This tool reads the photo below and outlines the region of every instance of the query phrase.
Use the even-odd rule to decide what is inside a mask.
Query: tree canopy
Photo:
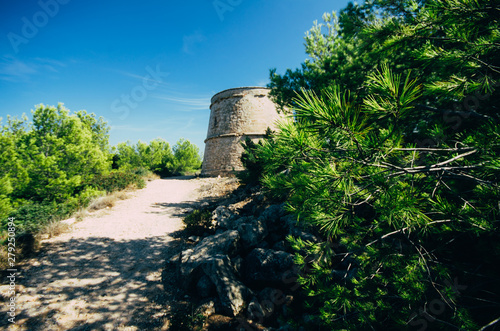
[[[271,86],[276,102],[291,109],[288,118],[280,123],[279,130],[261,145],[248,150],[261,163],[262,181],[271,194],[286,200],[288,209],[297,215],[300,221],[317,229],[324,239],[321,243],[304,242],[298,238],[289,238],[297,250],[296,261],[305,270],[299,279],[308,296],[304,309],[317,318],[310,322],[317,328],[357,330],[388,328],[476,329],[497,323],[500,304],[499,270],[500,252],[499,212],[500,146],[498,85],[500,76],[499,8],[498,1],[452,0],[409,1],[405,0],[366,1],[360,5],[350,4],[338,14],[324,14],[324,23],[314,25],[305,38],[306,51],[310,58],[296,70],[287,70],[282,76],[271,70]]]

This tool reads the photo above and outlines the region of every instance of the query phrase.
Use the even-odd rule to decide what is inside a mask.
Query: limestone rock
[[[238,228],[241,224],[250,222],[253,219],[250,217],[230,217],[232,218],[225,219],[221,225],[220,226],[225,229],[232,230],[237,230]]]
[[[247,318],[258,323],[263,323],[265,318],[265,312],[259,301],[257,297],[254,297],[250,303],[249,304],[247,310]]]
[[[197,293],[200,297],[205,298],[210,297],[215,291],[215,286],[208,276],[204,274],[199,280],[196,285],[196,289]]]
[[[268,234],[267,226],[266,225],[266,221],[262,218],[258,218],[256,219],[252,219],[251,222],[247,223],[240,224],[238,227],[238,231],[240,235],[242,243],[244,249],[248,249],[256,247]]]
[[[257,286],[264,284],[268,286],[275,286],[279,287],[285,285],[283,280],[290,277],[289,274],[294,271],[293,255],[282,251],[275,251],[268,249],[256,248],[245,258],[245,277],[248,282]]]
[[[259,292],[258,296],[253,298],[249,305],[247,309],[247,315],[249,319],[257,322],[258,323],[263,323],[267,319],[273,316],[277,312],[282,310],[283,306],[287,301],[287,297],[284,292],[278,289],[270,288],[265,288]]]
[[[240,281],[237,278],[234,273],[234,269],[229,258],[225,255],[215,255],[203,263],[202,268],[205,273],[215,285],[220,300],[222,305],[223,313],[227,314],[230,316],[237,316],[247,305],[247,301],[251,291]]]
[[[199,269],[201,264],[215,255],[219,254],[233,256],[237,254],[239,249],[240,236],[238,231],[232,230],[204,238],[196,247],[186,250],[181,253],[181,262],[179,269],[180,274],[184,288],[189,289],[193,287],[201,276]]]
[[[237,275],[237,276],[241,277],[242,275],[244,260],[241,256],[236,256],[235,258],[231,259],[231,262],[234,268]]]
[[[289,245],[288,241],[282,240],[277,242],[272,246],[273,251],[274,250],[277,251],[282,251],[289,252],[289,254],[292,250],[290,244]]]
[[[265,209],[261,216],[265,219],[272,222],[275,222],[285,215],[284,204],[278,204],[276,205],[272,205]]]
[[[228,221],[234,217],[234,214],[225,206],[218,206],[212,213],[212,218],[215,222],[217,227],[222,228],[228,229],[227,224]]]
[[[214,301],[212,300],[210,300],[199,305],[197,309],[195,311],[195,315],[203,315],[204,317],[208,317],[214,314],[215,314],[216,310],[215,307],[216,305]]]

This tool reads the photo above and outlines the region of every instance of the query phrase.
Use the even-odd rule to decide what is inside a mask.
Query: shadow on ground
[[[161,276],[165,259],[179,252],[182,248],[181,241],[166,237],[156,237],[138,240],[118,241],[107,238],[73,239],[67,242],[56,242],[46,244],[28,268],[19,267],[20,273],[16,283],[20,285],[16,320],[22,329],[39,331],[52,329],[95,330],[115,330],[123,328],[130,330],[151,330],[160,329],[164,325],[169,303],[179,298],[180,292],[172,283],[175,275],[174,271],[165,270],[164,275],[167,284],[164,289]],[[5,327],[10,323],[3,317],[0,326]],[[6,313],[6,305],[2,305],[2,315]]]

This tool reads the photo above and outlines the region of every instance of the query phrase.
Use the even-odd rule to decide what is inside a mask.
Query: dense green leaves
[[[187,140],[182,138],[174,145],[173,150],[175,159],[174,164],[174,173],[191,172],[198,170],[201,167],[202,163],[198,147]]]
[[[109,171],[110,164],[109,160],[107,126],[103,120],[83,111],[72,114],[61,103],[56,107],[40,105],[33,111],[31,123],[24,115],[21,119],[8,117],[6,125],[0,128],[0,217],[2,221],[2,240],[6,226],[7,216],[15,217],[18,233],[35,232],[51,221],[67,217],[79,207],[84,205],[101,192],[87,185],[89,181],[96,176]]]
[[[455,1],[379,1],[347,6],[339,15],[324,15],[325,24],[316,24],[306,36],[306,51],[310,57],[298,71],[289,70],[282,76],[271,70],[271,86],[277,102],[291,109],[289,116],[280,123],[278,132],[252,151],[253,160],[259,160],[263,174],[261,180],[271,193],[286,200],[288,208],[304,222],[313,225],[323,234],[324,243],[314,244],[290,238],[297,251],[296,261],[305,271],[299,279],[309,297],[304,307],[312,313],[319,310],[316,322],[327,329],[409,329],[421,327],[475,329],[496,320],[500,299],[499,277],[500,237],[498,216],[500,139],[498,106],[500,99],[497,88],[500,77],[498,3],[494,1],[459,0]]]
[[[187,140],[181,139],[171,148],[168,142],[162,139],[158,138],[153,140],[148,144],[139,141],[135,146],[128,142],[118,144],[115,149],[115,163],[117,168],[128,169],[143,167],[161,176],[170,176],[174,174],[179,174],[191,172],[196,172],[201,166],[201,158],[198,147]]]
[[[8,125],[2,128],[0,139],[2,147],[1,163],[2,167],[2,178],[10,183],[11,190],[10,194],[14,204],[21,204],[26,200],[42,202],[47,201],[63,202],[80,191],[83,184],[95,175],[108,171],[109,164],[107,151],[102,149],[107,143],[106,131],[102,120],[96,120],[94,116],[83,113],[72,115],[61,104],[56,107],[40,105],[33,112],[33,120],[30,124],[26,118],[20,120],[8,118]]]

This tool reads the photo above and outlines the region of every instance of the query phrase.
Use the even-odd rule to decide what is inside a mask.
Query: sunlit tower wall
[[[275,105],[269,98],[269,89],[260,87],[241,87],[222,91],[214,95],[211,100],[209,125],[205,145],[204,158],[201,176],[229,176],[245,169],[240,160],[243,150],[241,144],[248,137],[255,142],[264,137],[267,128],[275,129],[275,122],[280,116]]]

